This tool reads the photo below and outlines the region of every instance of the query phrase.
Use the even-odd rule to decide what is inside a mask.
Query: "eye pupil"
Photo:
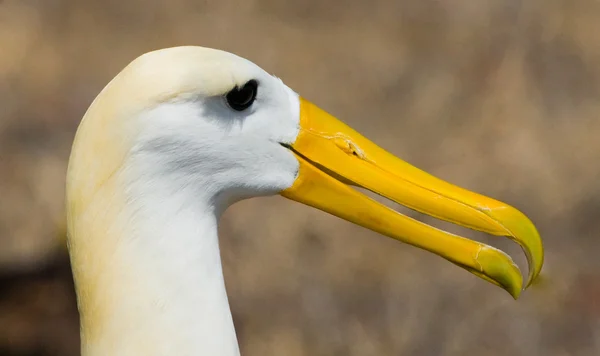
[[[227,92],[226,98],[228,105],[233,109],[237,111],[242,111],[246,109],[251,106],[255,99],[257,94],[257,90],[258,84],[255,80],[251,80],[246,83],[240,88],[237,86],[228,93]]]

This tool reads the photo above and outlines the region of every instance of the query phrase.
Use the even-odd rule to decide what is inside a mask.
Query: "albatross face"
[[[434,217],[489,234],[508,237],[520,244],[526,254],[530,268],[526,288],[539,273],[543,262],[542,242],[536,228],[526,216],[509,205],[460,188],[429,175],[387,152],[340,121],[298,95],[278,79],[268,74],[253,63],[229,53],[196,47],[181,47],[149,53],[136,60],[116,78],[120,92],[113,95],[127,95],[127,100],[114,105],[113,113],[106,117],[125,118],[117,131],[131,133],[127,156],[147,175],[165,176],[175,186],[195,186],[197,191],[225,206],[246,197],[279,193],[285,197],[309,205],[398,240],[432,252],[480,277],[501,287],[517,298],[523,288],[521,273],[508,255],[490,246],[436,229],[394,211],[360,193],[350,186],[363,187],[393,201]],[[106,122],[94,126],[108,127]]]
[[[178,188],[184,185],[195,185],[195,194],[215,203],[220,211],[235,202],[250,197],[276,194],[293,185],[299,171],[299,162],[291,151],[281,144],[292,144],[299,133],[299,97],[277,78],[270,75],[249,61],[224,52],[185,48],[172,50],[182,56],[174,56],[169,52],[150,53],[147,58],[142,57],[141,65],[135,66],[136,77],[146,76],[138,67],[154,67],[154,57],[169,54],[171,69],[159,69],[153,73],[159,76],[160,83],[169,83],[160,96],[144,109],[134,120],[137,128],[131,156],[132,166],[141,168],[139,175],[162,177],[172,187]]]

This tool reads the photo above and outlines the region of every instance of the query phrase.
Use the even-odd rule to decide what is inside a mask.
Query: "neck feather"
[[[217,232],[218,212],[208,204],[191,203],[188,193],[159,195],[160,189],[133,189],[131,196],[145,197],[137,200],[128,199],[121,189],[114,189],[109,182],[98,196],[107,197],[97,199],[71,225],[70,250],[81,318],[82,354],[86,356],[107,355],[239,355],[238,348],[225,288],[220,257]]]

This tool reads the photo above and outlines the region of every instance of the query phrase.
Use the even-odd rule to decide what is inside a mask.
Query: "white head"
[[[277,79],[251,62],[226,52],[196,47],[181,47],[145,54],[128,66],[100,95],[82,122],[74,148],[70,171],[86,170],[85,186],[96,180],[98,185],[116,171],[127,168],[139,170],[129,178],[150,180],[153,184],[162,179],[168,183],[164,188],[171,190],[194,189],[196,193],[222,206],[243,198],[277,193],[291,186],[296,178],[299,164],[292,152],[280,144],[292,144],[298,134],[300,104],[298,95]],[[110,150],[110,157],[96,151],[95,163],[76,161],[80,151],[83,156],[91,144],[93,149]],[[96,114],[95,108],[102,107],[109,101],[111,113]],[[76,165],[87,166],[78,169]]]
[[[485,279],[503,287],[516,297],[523,286],[520,273],[509,257],[499,250],[424,225],[386,208],[354,190],[346,184],[360,186],[419,211],[465,226],[497,235],[509,236],[523,246],[532,267],[529,282],[540,272],[543,258],[541,242],[535,228],[523,214],[505,204],[451,185],[413,167],[383,150],[344,124],[299,96],[282,82],[249,61],[226,52],[198,47],[179,47],[148,53],[131,62],[98,96],[82,120],[73,147],[67,179],[67,202],[70,250],[82,317],[82,328],[88,330],[87,339],[91,339],[106,319],[115,313],[125,295],[112,291],[134,280],[141,270],[151,268],[158,254],[163,264],[152,276],[164,274],[165,278],[136,297],[139,301],[155,289],[161,300],[166,299],[167,282],[176,276],[165,273],[181,259],[195,260],[192,252],[217,254],[213,263],[219,264],[217,242],[213,241],[207,249],[200,235],[216,233],[216,219],[227,206],[240,199],[277,193],[328,212],[386,235],[433,252]],[[124,261],[144,250],[147,256],[130,266],[114,261]],[[201,285],[205,288],[219,289],[218,282]],[[173,234],[184,234],[183,240],[164,237]],[[202,277],[190,272],[189,284]],[[185,268],[193,270],[191,262]]]

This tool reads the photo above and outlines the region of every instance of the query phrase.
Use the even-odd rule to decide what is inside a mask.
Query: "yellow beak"
[[[517,266],[507,254],[490,246],[439,230],[401,214],[377,202],[347,185],[359,186],[422,213],[466,227],[494,235],[509,237],[522,247],[527,257],[529,268],[527,287],[540,272],[543,264],[543,248],[541,239],[534,225],[524,214],[509,205],[450,184],[412,166],[379,147],[351,128],[301,97],[299,136],[290,147],[300,162],[299,174],[293,186],[280,193],[285,197],[319,209],[382,234],[434,253],[480,277],[505,289],[516,299],[523,288],[522,276]]]

